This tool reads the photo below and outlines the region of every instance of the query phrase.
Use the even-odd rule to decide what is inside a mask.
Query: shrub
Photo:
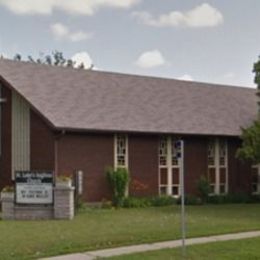
[[[127,170],[123,168],[119,168],[115,169],[111,168],[108,168],[106,173],[108,181],[112,189],[113,195],[113,202],[116,207],[118,207],[122,206],[123,200],[125,196],[126,190],[129,180],[129,174]]]
[[[202,203],[206,203],[210,192],[210,186],[208,180],[204,177],[206,176],[201,176],[197,183],[197,187],[200,199],[201,199]]]
[[[169,196],[163,195],[165,196],[160,196],[152,197],[150,200],[151,202],[151,206],[157,207],[160,206],[166,206],[176,204],[176,198],[172,197],[173,196]]]
[[[15,190],[13,186],[5,186],[2,190],[2,192],[14,192],[14,190]]]
[[[211,195],[210,197],[209,195],[207,202],[210,204],[223,204],[224,202],[227,203],[226,201],[227,201],[225,197],[225,195]]]
[[[122,206],[126,208],[143,208],[148,207],[152,205],[150,200],[147,198],[142,198],[130,197],[126,197],[128,198],[124,198],[123,203],[123,205]]]
[[[253,201],[253,197],[247,194],[243,193],[236,193],[232,194],[227,194],[226,197],[226,202],[229,203],[249,203]]]
[[[236,203],[252,203],[259,202],[259,196],[255,195],[250,195],[243,193],[231,193],[233,194],[219,195],[213,195],[208,197],[208,203],[213,204],[219,204]]]
[[[69,175],[58,175],[56,178],[57,181],[67,182],[68,181],[72,181],[72,176],[68,174]]]
[[[82,197],[80,196],[79,195],[76,199],[75,205],[77,210],[84,209],[86,208],[86,204]]]
[[[253,195],[252,194],[250,203],[260,203],[260,195]]]
[[[146,198],[128,197],[123,199],[123,203],[122,206],[126,208],[141,208],[153,206],[154,207],[165,206],[172,205],[176,204],[176,200],[174,197],[170,196],[154,196],[156,197]]]
[[[202,203],[202,202],[201,198],[197,197],[196,196],[187,194],[185,197],[184,201],[185,205],[201,205]],[[177,200],[177,204],[181,204],[181,198],[180,196]]]
[[[112,201],[104,199],[102,199],[101,206],[101,208],[105,209],[109,209],[113,208],[113,205]]]
[[[130,184],[131,188],[131,190],[136,191],[143,191],[147,189],[148,188],[148,184],[146,184],[137,179],[132,179]]]

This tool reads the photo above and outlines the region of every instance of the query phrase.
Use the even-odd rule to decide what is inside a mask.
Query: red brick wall
[[[113,134],[85,134],[66,134],[60,137],[58,141],[58,174],[74,174],[76,170],[83,170],[84,174],[84,191],[83,198],[87,201],[99,201],[105,198],[111,198],[111,193],[105,175],[105,167],[114,165],[114,155],[113,144],[114,146]],[[137,135],[131,134],[129,137],[129,168],[132,181],[136,181],[140,183],[143,188],[135,189],[131,185],[129,191],[130,195],[139,196],[149,196],[158,194],[158,135]],[[52,130],[38,115],[31,111],[31,170],[54,170],[55,159],[54,148],[55,136]],[[185,137],[185,173],[186,193],[193,194],[197,192],[197,181],[200,176],[207,173],[207,137]],[[2,153],[0,157],[0,188],[11,184],[11,91],[7,88],[2,88],[2,97],[7,98],[7,102],[2,105]],[[250,192],[251,188],[251,167],[249,163],[244,163],[235,158],[235,154],[240,142],[238,138],[230,138],[228,142],[229,166],[229,192]]]
[[[158,136],[142,135],[139,136],[135,135],[129,135],[128,143],[129,149],[129,169],[131,177],[132,185],[130,185],[129,194],[137,196],[145,196],[158,195]]]
[[[201,175],[207,175],[207,137],[186,137],[185,146],[185,174],[186,192],[189,194],[197,194],[197,182]],[[249,162],[243,162],[236,158],[236,152],[241,144],[240,140],[237,138],[229,138],[228,141],[228,191],[231,193],[249,193],[251,190],[251,166]]]
[[[7,99],[6,103],[1,104],[2,109],[1,128],[1,139],[2,143],[0,161],[0,189],[7,185],[11,185],[12,181],[11,180],[11,92],[8,88],[2,87],[2,97]]]
[[[81,135],[73,134],[65,134],[58,141],[58,175],[74,174],[76,170],[83,170],[83,180],[84,186],[83,199],[90,202],[97,201],[101,201],[103,198],[110,199],[111,195],[105,174],[105,168],[109,166],[113,166],[113,146],[114,142],[112,134],[87,134]]]
[[[185,137],[184,158],[185,170],[184,175],[185,173],[185,185],[186,193],[189,194],[197,194],[197,183],[201,175],[207,176],[207,138],[197,137],[187,137],[186,139]]]
[[[54,133],[50,128],[36,113],[31,110],[30,115],[30,135],[31,163],[31,170],[49,170],[54,171]]]
[[[238,139],[232,138],[234,139],[229,139],[228,154],[229,158],[228,162],[229,166],[229,191],[232,193],[250,193],[251,191],[251,164],[248,162],[244,162],[236,158],[236,152],[240,145],[240,140]]]

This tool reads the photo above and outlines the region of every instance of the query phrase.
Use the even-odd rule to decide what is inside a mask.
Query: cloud
[[[141,54],[137,60],[136,63],[136,65],[142,68],[152,68],[161,66],[165,64],[165,60],[163,56],[159,50],[151,50],[153,51],[148,51]]]
[[[177,78],[177,79],[187,81],[193,81],[194,80],[192,76],[188,74],[186,74],[182,75],[182,76]]]
[[[92,37],[92,34],[81,31],[71,32],[69,28],[61,23],[55,23],[50,26],[50,29],[55,38],[61,40],[66,39],[64,40],[69,40],[73,42],[77,42],[88,39]]]
[[[87,52],[77,52],[79,53],[75,53],[71,58],[72,61],[75,62],[75,66],[77,67],[81,65],[82,64],[83,64],[85,68],[89,68],[94,65],[93,64],[92,60],[90,56]]]
[[[93,15],[98,9],[107,7],[124,9],[129,8],[135,4],[142,0],[0,0],[0,5],[5,6],[9,10],[14,13],[20,15],[27,15],[25,14],[33,15],[37,14],[42,15],[48,15],[52,14],[54,10],[64,11],[69,14],[78,15]]]
[[[229,72],[225,74],[224,73],[223,78],[227,79],[231,79],[235,78],[235,74],[233,72]]]
[[[224,19],[222,13],[217,9],[206,3],[204,3],[186,12],[177,11],[173,11],[167,14],[163,14],[156,18],[148,12],[133,12],[133,16],[138,18],[141,22],[147,25],[157,27],[190,27],[194,28],[205,27],[214,27],[219,25],[223,23]]]

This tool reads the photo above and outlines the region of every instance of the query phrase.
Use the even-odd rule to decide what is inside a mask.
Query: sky
[[[55,50],[63,52],[64,56],[79,62],[83,61],[87,67],[92,63],[98,70],[190,80],[240,86],[254,87],[252,68],[260,53],[260,0],[210,0],[206,1],[194,0],[63,0],[0,0],[0,54],[8,58],[13,58],[16,53],[20,53],[25,60],[29,54],[37,58],[40,52],[48,54]]]

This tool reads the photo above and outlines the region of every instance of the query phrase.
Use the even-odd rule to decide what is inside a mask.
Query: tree
[[[260,57],[259,55],[258,60],[255,64],[254,62],[253,72],[255,73],[255,78],[254,80],[257,85],[259,91],[260,89]]]
[[[259,164],[260,162],[260,102],[258,99],[258,116],[257,120],[253,123],[253,125],[245,129],[242,129],[242,137],[241,135],[242,143],[242,147],[238,149],[237,154],[238,157],[244,160],[249,160],[253,162],[255,164]],[[259,55],[258,60],[254,65],[253,68],[253,72],[255,73],[255,77],[254,81],[257,85],[257,96],[260,97],[260,57]]]
[[[76,66],[76,62],[70,59],[65,58],[62,52],[56,50],[51,53],[52,54],[45,55],[44,53],[40,53],[38,58],[33,58],[30,54],[28,57],[28,61],[33,63],[44,64],[55,66],[70,67],[80,69],[93,69],[93,63],[89,68],[85,68],[85,66],[82,62],[80,65]],[[22,59],[22,56],[19,54],[17,54],[14,56],[14,60],[19,61],[23,60]]]
[[[246,129],[242,129],[242,137],[241,135],[242,141],[242,147],[238,149],[237,154],[238,157],[243,160],[249,160],[253,163],[255,164],[259,164],[260,162],[260,121],[258,120],[259,121],[255,121],[253,125]]]

